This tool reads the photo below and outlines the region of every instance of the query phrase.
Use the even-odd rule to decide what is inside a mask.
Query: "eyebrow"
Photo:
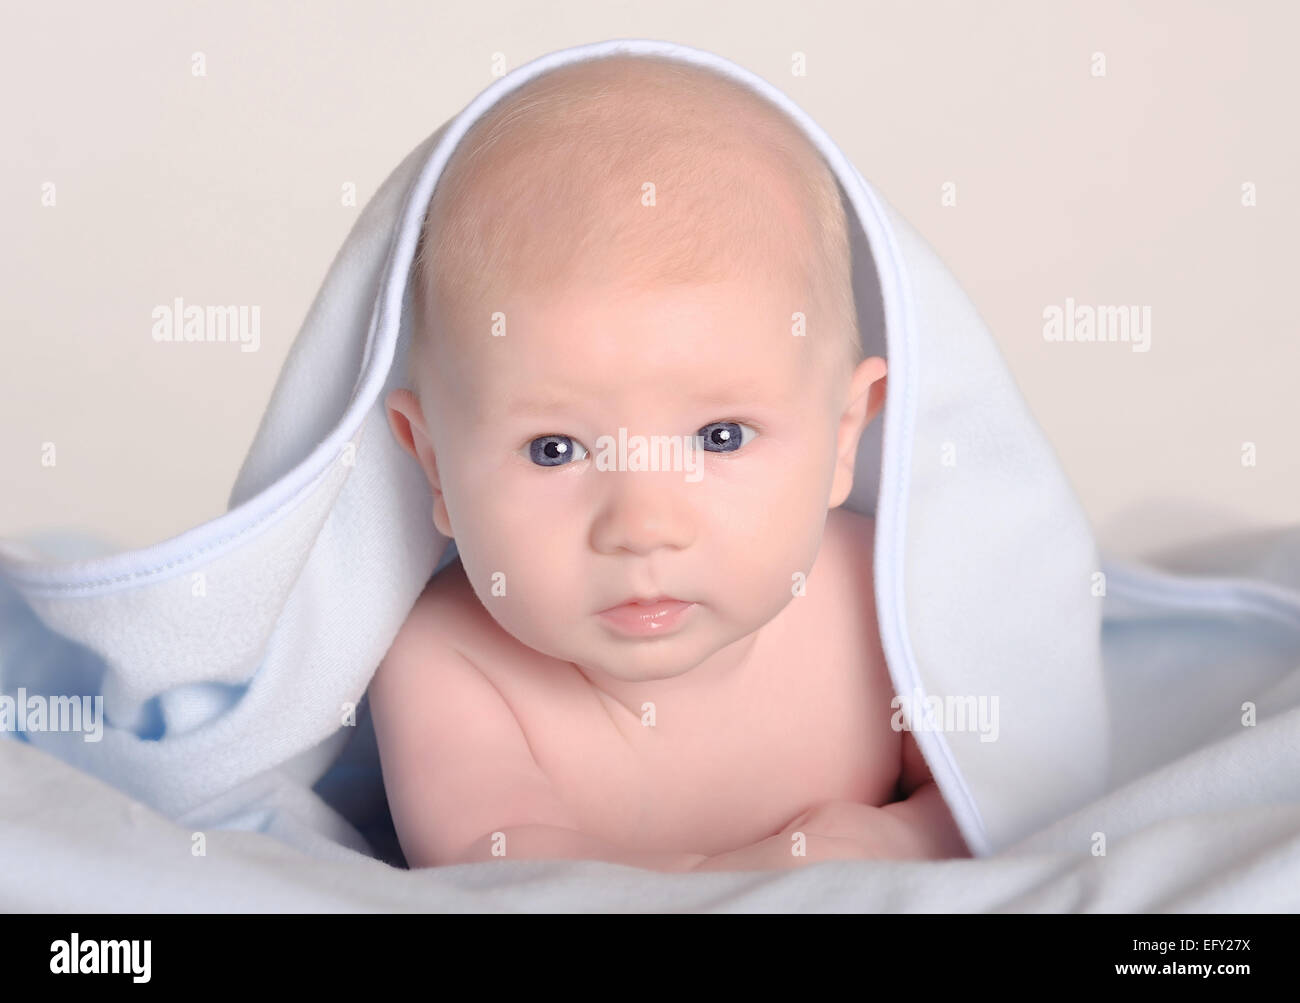
[[[531,415],[559,411],[571,406],[578,397],[565,397],[550,395],[539,395],[531,397],[508,399],[503,402],[504,407],[509,414],[526,414]]]
[[[762,400],[771,400],[774,388],[764,387],[749,383],[742,383],[715,387],[691,397],[693,403],[722,406],[727,405],[743,405]]]
[[[771,397],[771,390],[747,383],[714,387],[689,397],[692,404],[720,406],[745,404]],[[573,406],[575,402],[583,399],[581,395],[565,396],[546,393],[536,394],[506,400],[503,405],[508,413],[518,415],[534,415],[562,411]]]

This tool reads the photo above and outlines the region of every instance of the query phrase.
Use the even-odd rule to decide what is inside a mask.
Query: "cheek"
[[[754,609],[773,612],[773,604],[781,604],[793,597],[795,585],[806,578],[815,561],[824,525],[825,509],[820,512],[810,511],[801,519],[779,526],[774,523],[768,526],[763,537],[740,540],[725,558],[719,558],[719,571],[735,597],[744,601]]]
[[[580,563],[586,551],[583,527],[572,506],[564,503],[564,494],[538,482],[524,474],[499,472],[478,479],[458,482],[464,514],[452,525],[457,534],[457,546],[468,577],[477,594],[501,626],[524,642],[546,631],[560,617],[571,618],[571,608],[581,605],[584,595]]]
[[[772,604],[791,599],[795,573],[808,574],[818,551],[827,513],[827,466],[819,456],[810,456],[807,450],[783,450],[744,477],[725,482],[718,477],[710,487],[707,476],[702,483],[706,490],[695,506],[699,521],[697,538],[712,560],[700,567],[709,568],[738,610],[747,605],[752,609],[771,611]]]

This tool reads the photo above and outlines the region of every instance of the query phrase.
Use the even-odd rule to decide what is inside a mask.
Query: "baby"
[[[619,56],[555,70],[508,96],[468,132],[435,188],[417,260],[409,383],[387,400],[392,431],[428,475],[436,529],[456,541],[459,557],[428,583],[375,676],[369,691],[391,813],[410,867],[499,859],[592,858],[666,871],[785,868],[832,858],[947,858],[969,854],[910,734],[891,728],[893,691],[877,631],[872,585],[873,521],[846,510],[859,436],[884,405],[885,360],[860,356],[845,215],[832,172],[793,122],[758,96],[712,72],[650,57]]]

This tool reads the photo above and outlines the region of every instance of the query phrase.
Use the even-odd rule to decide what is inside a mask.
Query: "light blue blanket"
[[[838,908],[1167,907],[1295,908],[1300,623],[1300,534],[1278,532],[1267,549],[1187,556],[1214,576],[1171,575],[1103,559],[1076,498],[974,308],[944,265],[813,121],[776,88],[722,58],[670,43],[623,40],[556,52],[502,77],[407,157],[370,201],[334,262],[290,354],[224,515],[152,548],[71,560],[17,540],[0,543],[0,717],[23,714],[24,734],[0,742],[0,851],[24,853],[31,877],[0,874],[0,903],[45,907],[373,908],[573,905],[614,908],[622,891],[665,909],[681,906]],[[856,295],[866,350],[890,360],[885,414],[864,435],[850,508],[876,516],[876,598],[882,642],[897,692],[933,706],[940,727],[916,731],[918,743],[977,860],[963,863],[832,865],[763,884],[742,876],[644,874],[600,864],[509,864],[525,885],[477,893],[476,877],[375,872],[393,849],[363,696],[373,672],[432,570],[452,553],[428,521],[427,485],[387,431],[381,403],[404,369],[411,260],[424,209],[447,158],[468,127],[505,93],[553,67],[618,51],[660,53],[732,74],[781,107],[804,129],[834,170],[852,214]],[[194,830],[210,833],[224,857],[196,898],[125,890],[123,875],[175,874]],[[43,886],[39,876],[75,857],[138,845],[143,854],[81,889]],[[951,717],[996,700],[997,736]],[[282,845],[273,851],[226,831],[258,832]],[[1291,881],[1274,884],[1255,864]]]

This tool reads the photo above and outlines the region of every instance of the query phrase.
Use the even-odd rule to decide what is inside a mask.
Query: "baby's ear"
[[[864,427],[869,426],[884,406],[888,379],[884,359],[879,359],[881,374],[869,387]]]
[[[855,368],[851,381],[848,403],[840,419],[837,442],[837,452],[829,508],[838,507],[846,500],[852,488],[858,446],[862,433],[880,411],[884,404],[887,380],[886,360],[877,356],[865,359]]]
[[[386,399],[386,409],[389,425],[398,443],[412,455],[417,461],[421,461],[420,451],[416,441],[417,434],[427,439],[422,409],[418,399],[411,390],[400,388],[390,392]]]
[[[386,400],[386,411],[391,430],[398,443],[416,459],[424,472],[432,490],[434,503],[433,520],[437,529],[445,536],[452,537],[434,451],[421,405],[416,395],[410,389],[400,388],[391,391]]]

